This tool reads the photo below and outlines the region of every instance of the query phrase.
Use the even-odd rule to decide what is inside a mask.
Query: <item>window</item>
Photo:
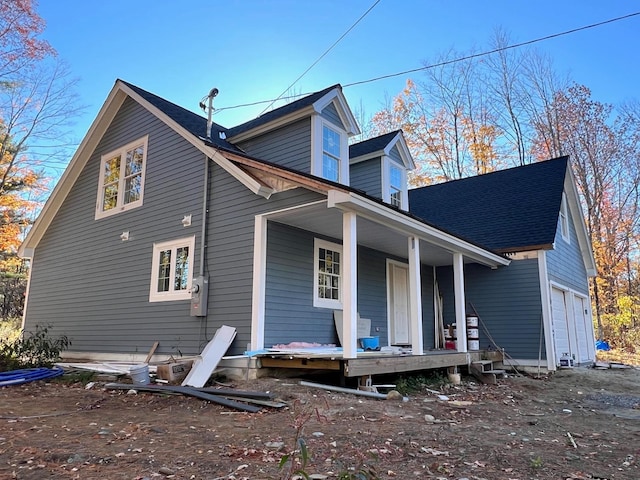
[[[407,210],[408,198],[406,172],[405,168],[394,161],[388,156],[383,156],[382,179],[382,184],[383,200],[392,205]]]
[[[160,243],[153,243],[153,253],[150,294],[149,301],[153,302],[190,299],[190,293],[195,243],[195,236],[182,239]]]
[[[314,306],[325,308],[342,308],[342,295],[341,291],[342,283],[341,279],[342,251],[342,246],[318,239],[314,239]]]
[[[562,198],[560,214],[560,227],[562,238],[568,243],[570,240],[569,227],[569,223],[567,207],[567,202],[565,194],[563,192]]]
[[[147,146],[148,137],[144,137],[121,148],[102,156],[100,172],[96,213],[96,219],[101,218],[133,208],[137,207],[142,205]]]
[[[313,115],[311,119],[311,156],[310,173],[315,176],[346,185],[349,185],[348,136],[344,129],[339,125],[330,122],[325,118],[320,115]]]
[[[398,167],[394,165],[390,165],[390,172],[389,187],[390,199],[389,203],[395,206],[400,207],[402,206],[402,190],[403,192],[402,170]]]
[[[322,158],[322,174],[323,178],[337,182],[340,178],[340,164],[341,154],[340,149],[341,139],[339,133],[326,125],[323,125],[322,144],[323,155]]]

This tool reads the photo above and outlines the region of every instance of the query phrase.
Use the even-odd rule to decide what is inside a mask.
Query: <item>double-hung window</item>
[[[322,134],[322,177],[328,180],[337,182],[340,180],[341,158],[341,138],[340,133],[323,123]]]
[[[397,207],[402,207],[403,181],[403,173],[401,169],[391,163],[389,173],[389,190],[390,198],[389,203]]]
[[[102,156],[100,168],[100,173],[96,211],[96,219],[101,218],[133,208],[137,207],[142,205],[144,185],[144,179],[148,137],[145,137]]]
[[[342,279],[341,275],[342,271],[342,246],[319,239],[314,239],[314,306],[326,308],[342,308]]]
[[[190,299],[191,280],[193,269],[193,262],[195,242],[195,236],[186,238],[154,244],[151,277],[151,283],[149,301],[153,302]]]

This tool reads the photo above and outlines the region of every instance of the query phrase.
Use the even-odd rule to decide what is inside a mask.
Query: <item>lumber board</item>
[[[254,391],[248,391],[231,389],[227,389],[208,387],[204,387],[197,390],[210,394],[217,395],[235,397],[239,397],[255,399],[272,400],[274,397],[274,395],[270,393]]]
[[[475,354],[463,353],[448,353],[446,354],[436,354],[396,356],[388,357],[362,358],[349,359],[345,360],[345,376],[351,377],[411,371],[431,369],[462,365],[467,365],[470,355],[472,360]]]
[[[144,391],[154,393],[179,393],[187,396],[191,396],[232,408],[253,413],[260,411],[260,408],[253,405],[249,405],[220,396],[207,393],[191,387],[164,385],[141,385],[127,384],[109,383],[104,386],[108,389],[120,389]]]

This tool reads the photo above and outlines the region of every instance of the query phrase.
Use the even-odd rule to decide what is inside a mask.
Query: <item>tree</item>
[[[0,253],[3,260],[15,255],[16,249],[36,207],[34,200],[46,185],[46,175],[50,174],[61,156],[68,158],[66,135],[65,129],[78,110],[74,93],[75,80],[71,79],[65,65],[55,58],[55,51],[47,42],[37,38],[44,28],[44,21],[36,14],[34,3],[29,0],[0,0]]]

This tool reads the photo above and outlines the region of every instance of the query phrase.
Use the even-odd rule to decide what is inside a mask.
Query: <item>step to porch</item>
[[[469,363],[469,372],[470,373],[483,384],[497,384],[497,379],[505,377],[505,370],[499,369],[495,369],[492,360],[480,360]]]

